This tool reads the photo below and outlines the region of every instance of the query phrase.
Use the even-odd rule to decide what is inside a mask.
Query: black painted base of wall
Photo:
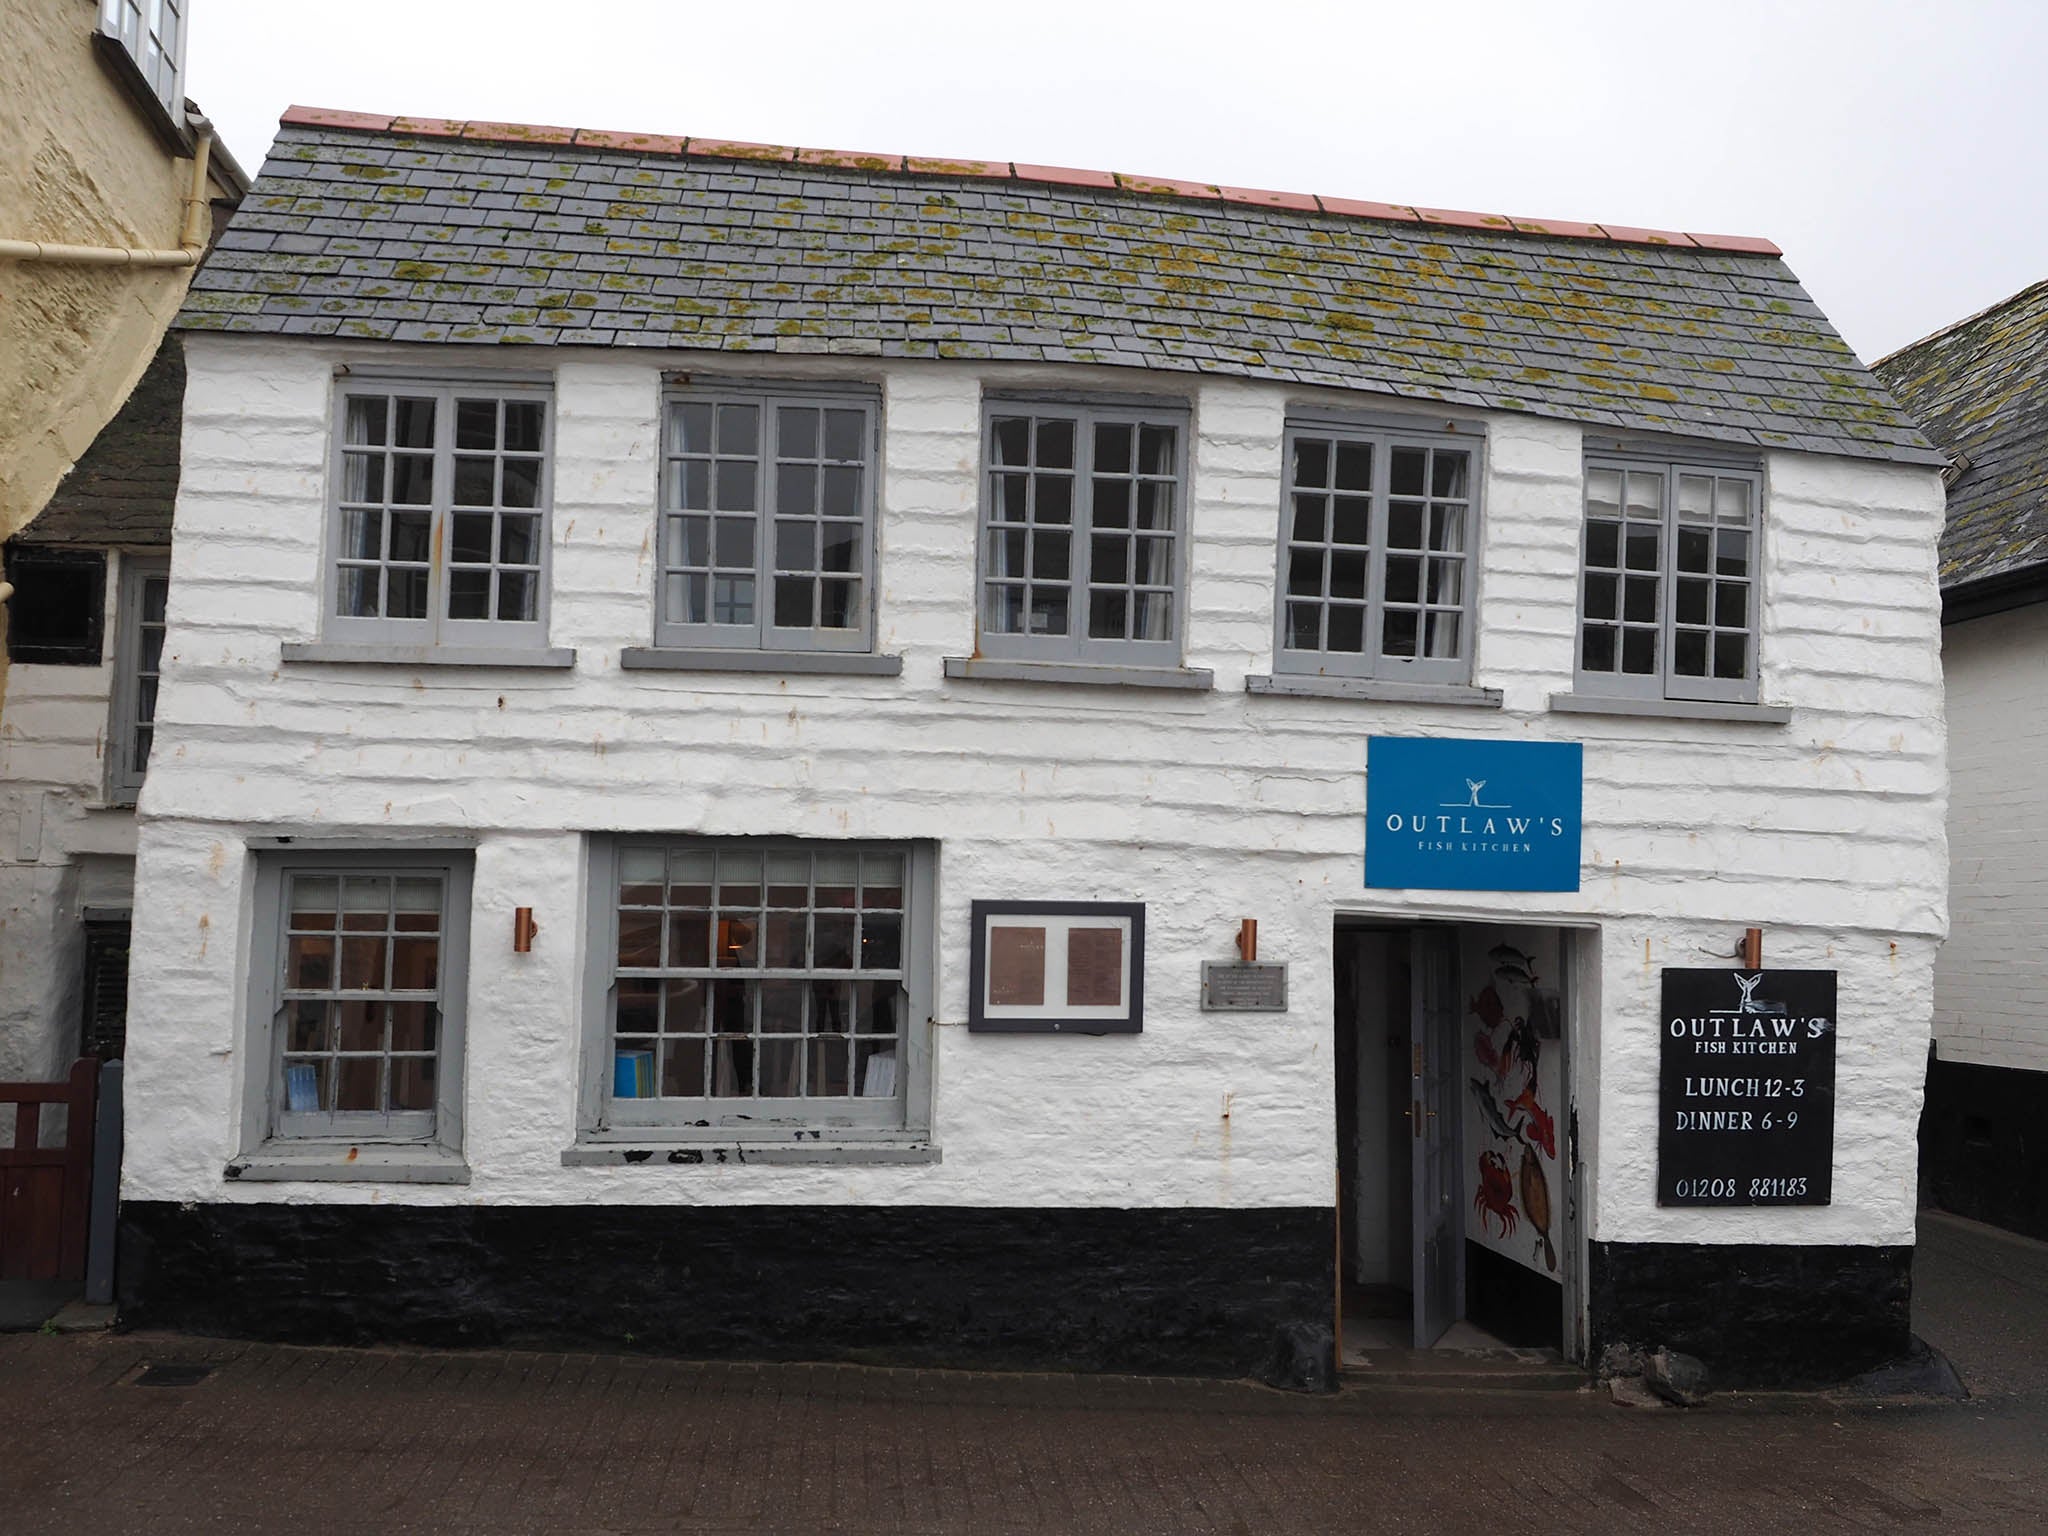
[[[124,1321],[196,1332],[322,1343],[514,1344],[652,1351],[694,1357],[1247,1376],[1318,1391],[1333,1385],[1333,1213],[1327,1209],[1002,1209],[846,1207],[435,1207],[129,1202],[122,1208],[120,1297]]]
[[[2048,1072],[1931,1060],[1920,1134],[1922,1202],[2039,1239],[2048,1239]]]
[[[1839,1382],[1902,1357],[1910,1346],[1911,1247],[1595,1243],[1590,1246],[1589,1319],[1594,1361],[1615,1344],[1647,1350],[1665,1346],[1705,1361],[1715,1386],[1812,1386]]]
[[[1515,1347],[1561,1349],[1563,1336],[1563,1302],[1561,1285],[1476,1242],[1468,1240],[1465,1245],[1466,1285],[1466,1316],[1502,1343]]]

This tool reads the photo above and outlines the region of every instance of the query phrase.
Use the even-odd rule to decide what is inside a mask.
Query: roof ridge
[[[1868,367],[1871,372],[1892,361],[2012,306],[2027,298],[2037,290],[2048,289],[2048,277],[2030,283],[2018,290],[1972,313],[1945,324],[1917,340],[1905,344],[1871,362]],[[1981,354],[1981,346],[1972,358]]]
[[[766,161],[828,168],[1053,184],[1428,226],[1484,230],[1505,234],[1706,250],[1780,258],[1783,250],[1768,239],[1450,210],[1036,164],[857,152],[763,144],[706,137],[624,132],[502,122],[397,116],[294,105],[281,114],[281,125],[498,143],[532,144],[696,158]]]

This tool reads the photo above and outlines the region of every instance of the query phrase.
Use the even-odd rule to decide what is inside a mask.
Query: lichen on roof
[[[1949,488],[1946,521],[1940,547],[1940,577],[1944,590],[2014,576],[2048,564],[2048,281],[2044,281],[1879,361],[1873,369],[1937,444],[1968,462]]]
[[[1159,371],[1218,373],[1558,418],[1600,427],[1921,463],[1941,462],[1775,255],[1745,250],[1620,244],[1508,227],[1436,227],[1287,206],[1155,196],[1123,186],[1051,184],[833,163],[692,156],[286,123],[251,194],[195,280],[178,323],[187,329],[422,342],[610,346],[1106,364]]]

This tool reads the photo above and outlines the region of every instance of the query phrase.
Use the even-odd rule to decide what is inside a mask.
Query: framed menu
[[[1144,906],[1140,903],[975,901],[972,908],[969,1028],[978,1031],[1098,1034],[1139,1032],[1142,1026]]]

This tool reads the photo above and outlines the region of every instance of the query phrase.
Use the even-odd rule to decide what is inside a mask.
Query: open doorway
[[[1340,1239],[1338,1304],[1342,1359],[1359,1366],[1378,1353],[1421,1349],[1566,1353],[1570,1297],[1569,1168],[1559,1126],[1568,1125],[1564,970],[1568,936],[1558,929],[1481,923],[1402,924],[1340,919],[1334,936],[1336,1077]]]

